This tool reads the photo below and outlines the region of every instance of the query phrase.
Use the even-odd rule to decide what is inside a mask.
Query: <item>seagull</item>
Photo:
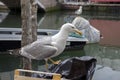
[[[32,59],[40,60],[44,59],[46,63],[46,68],[48,65],[48,63],[47,63],[49,59],[53,64],[57,64],[61,61],[60,60],[56,61],[53,61],[51,58],[55,57],[61,54],[64,50],[66,45],[66,41],[68,37],[69,33],[74,32],[75,32],[81,35],[83,33],[77,29],[73,24],[69,23],[64,23],[66,24],[63,24],[59,32],[56,34],[52,36],[44,37],[35,41],[32,43],[25,46],[21,48],[20,53],[21,55],[27,58]]]
[[[82,7],[81,5],[77,11],[75,11],[75,14],[79,15],[82,14]]]

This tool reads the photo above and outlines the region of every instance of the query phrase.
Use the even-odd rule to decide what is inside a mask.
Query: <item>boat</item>
[[[0,28],[0,43],[1,47],[0,45],[0,51],[4,51],[8,50],[21,48],[21,38],[22,34],[21,36],[22,32],[22,29],[20,28]],[[88,41],[87,38],[83,37],[78,37],[80,38],[73,36],[69,36],[67,40],[66,49],[66,50],[71,49],[75,49],[79,48],[79,49],[83,48],[87,41]],[[37,39],[39,39],[46,36],[51,36],[57,33],[59,30],[47,29],[38,29],[37,32]]]

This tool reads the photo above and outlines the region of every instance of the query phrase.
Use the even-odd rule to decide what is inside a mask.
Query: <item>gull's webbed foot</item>
[[[48,59],[54,64],[58,64],[62,61],[61,60],[55,61],[50,58]]]

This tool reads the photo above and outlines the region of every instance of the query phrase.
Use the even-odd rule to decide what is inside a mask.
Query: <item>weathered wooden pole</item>
[[[32,5],[31,12],[31,18],[32,32],[32,41],[38,40],[37,39],[37,30],[38,26],[37,21],[37,16],[38,4],[37,6],[38,1],[37,3],[38,0],[31,0],[31,7]]]
[[[24,46],[31,43],[37,39],[37,4],[36,0],[21,0],[21,12],[22,26],[22,37],[21,46]],[[28,58],[23,58],[23,68],[26,69],[32,69],[32,64],[31,60],[27,59]]]

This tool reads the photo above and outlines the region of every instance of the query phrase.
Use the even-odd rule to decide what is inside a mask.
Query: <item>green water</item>
[[[99,41],[101,42],[93,44],[89,44],[85,45],[84,49],[80,50],[82,49],[75,50],[65,51],[60,55],[59,56],[54,58],[54,60],[56,60],[61,59],[62,61],[66,59],[71,57],[82,56],[91,56],[96,58],[97,60],[97,64],[100,69],[96,71],[93,77],[93,80],[120,80],[120,42],[120,37],[119,35],[116,35],[116,28],[119,30],[120,28],[119,28],[120,26],[116,26],[113,28],[112,29],[112,35],[108,36],[104,36],[109,33],[103,30],[107,29],[101,24],[101,27],[98,27],[100,26],[94,24],[94,27],[99,28],[102,33],[103,31],[104,37],[104,38]],[[56,12],[44,14],[38,13],[38,24],[40,29],[58,29],[62,26],[61,25],[67,22],[72,22],[72,21],[76,16],[73,11],[65,11],[61,12]],[[22,67],[21,61],[21,57],[5,54],[9,52],[0,52],[0,80],[13,80],[13,72],[14,70]],[[96,20],[102,20],[104,23],[104,20],[115,22],[115,24],[113,22],[113,27],[116,24],[120,24],[120,14],[118,13],[106,13],[100,12],[102,13],[88,12],[83,12],[83,14],[79,16],[81,16],[89,20],[89,21]],[[11,28],[12,27],[16,27],[20,28],[21,24],[20,14],[12,13],[11,13],[6,16],[6,18],[0,23],[0,27],[7,27]],[[39,61],[33,60],[33,61],[32,65],[34,70],[44,70],[44,61]],[[106,27],[109,29],[111,29],[111,27]],[[120,34],[120,33],[118,30],[117,34]],[[109,41],[106,41],[106,39],[109,39]],[[111,36],[115,34],[116,36]],[[112,79],[111,77],[112,75]],[[111,38],[112,37],[114,38]],[[109,42],[111,43],[108,43]]]

